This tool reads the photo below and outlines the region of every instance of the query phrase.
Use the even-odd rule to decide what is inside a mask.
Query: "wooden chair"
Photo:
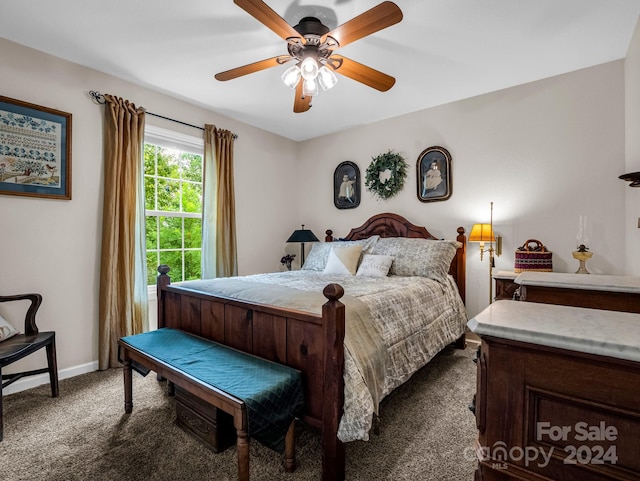
[[[36,313],[42,301],[42,296],[38,294],[24,294],[22,295],[0,296],[0,302],[24,300],[31,300],[31,305],[27,311],[25,319],[24,334],[18,334],[0,343],[0,375],[2,382],[0,393],[0,442],[3,438],[2,389],[23,377],[49,372],[52,397],[58,397],[59,392],[55,340],[55,332],[39,332],[35,319]],[[46,348],[48,367],[35,370],[9,374],[2,374],[2,369],[6,366],[44,347]]]

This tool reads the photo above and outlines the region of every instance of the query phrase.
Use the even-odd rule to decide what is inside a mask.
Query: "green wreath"
[[[408,166],[401,155],[390,150],[388,152],[372,158],[372,162],[366,170],[365,185],[367,189],[382,199],[388,199],[394,196],[403,188]],[[381,181],[380,174],[388,170],[391,176]]]

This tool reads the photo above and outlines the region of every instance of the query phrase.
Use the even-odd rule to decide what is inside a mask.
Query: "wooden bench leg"
[[[285,461],[284,466],[286,471],[290,473],[294,471],[296,467],[295,454],[295,418],[291,424],[287,432],[285,439]]]
[[[131,413],[133,408],[132,395],[132,376],[131,359],[125,359],[123,365],[124,387],[125,400],[124,404],[125,408],[125,413]]]
[[[238,467],[238,481],[249,481],[249,440],[247,431],[244,429],[237,429],[237,445]]]

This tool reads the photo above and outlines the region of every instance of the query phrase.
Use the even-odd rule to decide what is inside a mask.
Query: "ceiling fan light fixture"
[[[318,95],[319,91],[318,86],[318,82],[314,79],[303,79],[303,96],[309,96],[314,97]]]
[[[306,80],[315,80],[318,75],[319,68],[317,60],[312,56],[306,56],[302,61],[300,65],[301,73],[302,77]]]
[[[318,81],[323,90],[328,90],[334,86],[337,82],[337,77],[331,69],[325,65],[320,68],[318,72]]]
[[[384,1],[336,27],[337,16],[331,28],[316,17],[303,17],[295,27],[282,17],[263,0],[234,0],[235,4],[286,41],[287,55],[281,55],[248,64],[216,74],[215,78],[220,81],[229,80],[291,62],[297,66],[287,69],[281,76],[284,83],[295,91],[293,111],[299,113],[308,111],[311,106],[311,99],[318,94],[319,85],[325,90],[332,88],[337,82],[337,77],[333,74],[338,73],[379,91],[386,92],[395,84],[395,78],[340,55],[334,55],[334,50],[338,49],[400,22],[403,18],[402,10],[392,1]],[[296,7],[300,0],[294,0],[292,6]],[[329,8],[321,7],[321,13]]]
[[[281,77],[282,81],[291,89],[295,89],[301,77],[301,70],[298,65],[294,65],[286,70]]]

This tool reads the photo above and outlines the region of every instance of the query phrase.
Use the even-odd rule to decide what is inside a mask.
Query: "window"
[[[172,282],[178,282],[201,278],[202,190],[202,174],[203,162],[202,141],[148,126],[145,132],[144,159],[144,182],[145,194],[147,281],[150,287],[156,284],[157,265],[164,264],[170,265]]]

